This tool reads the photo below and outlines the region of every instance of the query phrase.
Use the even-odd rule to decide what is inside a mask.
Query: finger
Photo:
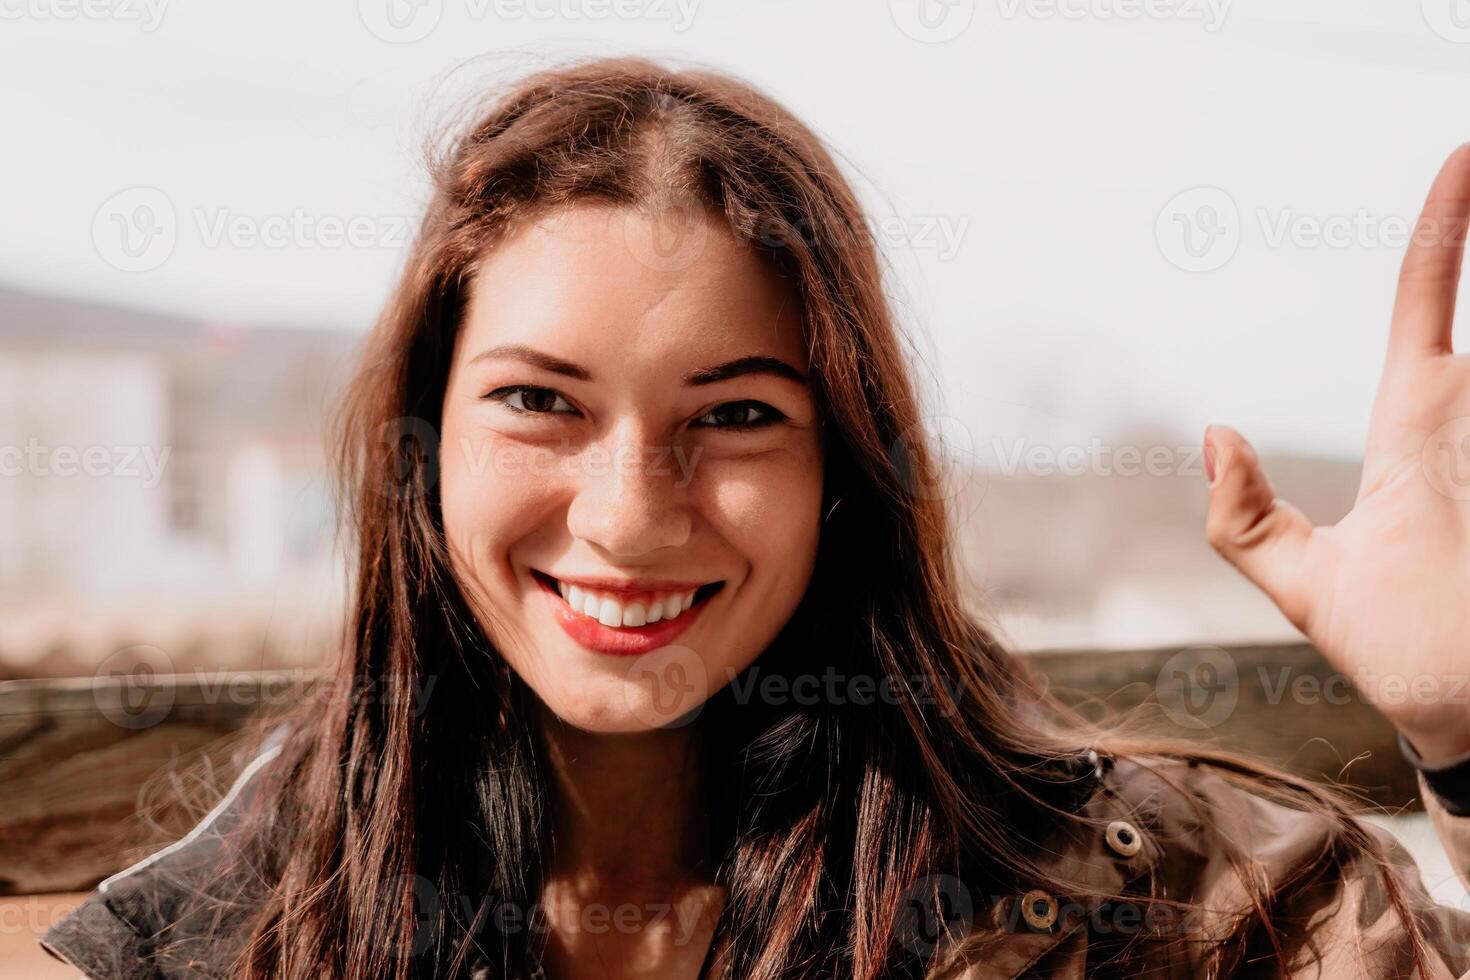
[[[1306,547],[1313,531],[1311,523],[1298,509],[1276,496],[1254,450],[1239,433],[1228,426],[1209,426],[1204,434],[1207,468],[1212,471],[1209,508],[1205,534],[1211,546],[1274,601],[1292,623],[1304,631],[1309,607],[1304,568]]]
[[[1467,224],[1470,220],[1470,144],[1464,144],[1451,154],[1441,169],[1432,186],[1403,260],[1390,332],[1389,351],[1391,357],[1447,354],[1452,352],[1452,333],[1456,294],[1460,276]]]

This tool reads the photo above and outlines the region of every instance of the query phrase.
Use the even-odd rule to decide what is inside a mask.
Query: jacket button
[[[1133,825],[1125,821],[1118,820],[1110,823],[1107,828],[1105,837],[1108,845],[1114,852],[1124,857],[1131,857],[1140,852],[1142,845],[1142,839],[1140,834]]]
[[[1058,904],[1054,897],[1040,890],[1032,890],[1021,897],[1021,913],[1028,925],[1034,929],[1046,931],[1056,922],[1058,915]]]

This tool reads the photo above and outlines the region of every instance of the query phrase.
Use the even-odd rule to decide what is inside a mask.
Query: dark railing
[[[137,677],[7,681],[0,684],[0,893],[14,895],[83,890],[182,833],[199,814],[199,796],[222,793],[240,759],[235,734],[261,706],[321,693],[315,675],[299,671],[239,671],[155,676],[142,683]],[[1029,655],[1054,694],[1094,721],[1122,715],[1132,731],[1179,737],[1264,758],[1300,775],[1345,783],[1376,804],[1416,806],[1416,780],[1395,749],[1392,728],[1307,644],[1288,644],[1111,651],[1058,649]],[[207,787],[185,780],[203,770],[214,774]],[[185,797],[195,801],[188,813],[176,803]]]

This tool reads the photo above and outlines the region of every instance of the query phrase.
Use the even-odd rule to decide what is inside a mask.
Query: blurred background
[[[1294,640],[1292,627],[1205,545],[1201,430],[1210,422],[1234,424],[1262,451],[1279,492],[1322,523],[1350,508],[1400,259],[1430,179],[1449,150],[1470,138],[1470,1],[1441,0],[892,0],[861,4],[756,0],[353,0],[330,4],[180,0],[0,0],[0,129],[6,134],[0,216],[0,680],[93,676],[117,652],[146,645],[171,669],[309,667],[320,662],[343,608],[343,574],[324,439],[336,389],[398,271],[425,195],[423,152],[465,102],[526,71],[581,54],[637,53],[729,69],[781,99],[829,141],[867,205],[930,409],[928,433],[943,451],[971,599],[1021,648],[1094,650]]]
[[[9,136],[0,208],[0,678],[85,672],[123,644],[154,643],[185,669],[196,659],[255,666],[312,662],[340,609],[341,578],[332,545],[333,500],[323,463],[324,421],[352,350],[393,283],[424,196],[423,151],[466,100],[530,69],[583,53],[637,52],[728,68],[780,97],[829,140],[862,192],[890,267],[895,310],[908,331],[951,473],[973,591],[1021,646],[1110,646],[1291,636],[1274,607],[1208,552],[1200,532],[1205,495],[1198,441],[1207,422],[1235,424],[1268,456],[1279,490],[1323,522],[1350,506],[1402,247],[1438,162],[1470,133],[1462,105],[1470,70],[1470,3],[1304,0],[933,0],[852,5],[668,0],[375,0],[329,5],[196,3],[189,0],[6,0],[0,32],[0,125]]]

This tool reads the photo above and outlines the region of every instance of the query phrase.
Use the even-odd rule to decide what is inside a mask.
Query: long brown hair
[[[262,775],[278,851],[240,977],[338,978],[466,975],[471,953],[488,959],[498,976],[520,977],[538,953],[532,931],[495,926],[499,910],[535,908],[548,852],[549,796],[525,689],[481,632],[450,569],[436,493],[436,436],[451,352],[477,257],[525,215],[586,201],[664,213],[692,202],[717,214],[739,240],[761,251],[800,288],[814,395],[827,433],[826,512],[812,584],[784,631],[758,661],[764,674],[822,671],[889,679],[900,697],[739,704],[726,687],[705,708],[703,736],[720,879],[727,893],[714,941],[715,975],[770,980],[780,977],[881,978],[921,976],[929,963],[900,927],[917,883],[952,874],[999,895],[1034,886],[1076,896],[1085,885],[1055,880],[1030,857],[1044,832],[1075,815],[1098,734],[1065,723],[995,633],[961,606],[949,522],[901,339],[883,290],[881,262],[856,197],[820,138],[774,101],[726,74],[633,58],[576,61],[532,74],[502,93],[434,160],[432,197],[399,285],[370,339],[344,405],[339,456],[355,562],[353,597],[335,688],[367,695],[330,698],[298,711],[279,763]],[[1345,813],[1328,792],[1242,763],[1227,763],[1251,780],[1324,812]],[[1344,840],[1373,846],[1344,815]],[[424,918],[425,889],[437,913]]]

